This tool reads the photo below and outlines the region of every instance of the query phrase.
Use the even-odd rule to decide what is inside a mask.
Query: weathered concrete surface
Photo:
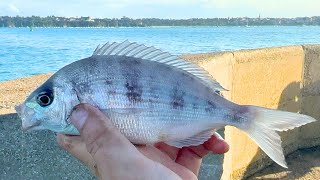
[[[300,148],[309,147],[315,146],[320,144],[320,45],[307,45],[303,46],[305,54],[304,67],[303,77],[304,77],[303,83],[302,94],[302,104],[301,113],[309,115],[319,120],[318,122],[306,125],[301,128],[300,139]]]
[[[5,115],[0,115],[0,180],[26,180],[37,179],[41,180],[48,179],[93,179],[88,169],[75,159],[69,155],[57,145],[54,133],[46,131],[30,133],[22,133],[20,129],[21,127],[21,123],[16,114],[9,114]]]
[[[13,180],[19,179],[23,180],[32,179],[91,179],[93,178],[87,169],[79,162],[68,154],[57,145],[54,133],[47,131],[42,131],[30,133],[23,133],[21,130],[21,121],[16,114],[7,114],[10,113],[14,113],[14,106],[18,103],[22,102],[28,94],[49,77],[51,75],[39,75],[0,83],[0,179]]]
[[[264,169],[260,172],[255,174],[252,176],[248,178],[248,180],[267,179],[271,180],[272,179],[291,180],[295,179],[296,180],[315,180],[319,179],[320,175],[320,146],[316,146],[311,148],[303,149],[297,151],[287,156],[287,161],[289,168],[290,169],[279,168],[279,166],[275,164],[271,165],[271,166]]]
[[[231,92],[232,90],[231,100],[240,104],[250,104],[277,109],[281,96],[282,92],[290,83],[297,82],[302,82],[302,64],[304,56],[303,50],[301,46],[294,46],[290,47],[272,48],[243,51],[234,52],[234,57],[232,85]],[[257,170],[261,169],[272,162],[268,156],[246,135],[238,129],[231,127],[227,127],[225,132],[228,142],[231,142],[231,146],[230,153],[226,153],[225,159],[231,158],[233,160],[229,160],[232,171],[229,175],[227,171],[224,171],[224,178],[227,179],[229,178],[236,179],[255,173]],[[285,133],[281,133],[283,142],[284,149],[286,149],[286,145],[291,144],[295,141],[297,129]],[[298,112],[298,106],[294,107],[294,109],[285,108],[285,105],[282,109],[295,112]],[[299,88],[291,90],[293,93],[299,94]]]
[[[294,112],[301,112],[320,119],[320,110],[316,107],[320,107],[320,101],[318,87],[320,90],[319,81],[320,77],[319,72],[319,53],[318,46],[304,46],[291,46],[289,47],[282,47],[261,49],[219,53],[190,55],[183,57],[197,63],[205,69],[217,79],[228,91],[222,93],[225,97],[239,104],[249,104]],[[271,164],[274,163],[248,136],[236,128],[227,126],[225,129],[225,136],[230,145],[230,151],[224,155],[223,172],[222,179],[240,179],[249,176]],[[317,140],[319,131],[316,122],[306,126],[285,132],[280,132],[284,154],[289,154],[300,148],[316,146],[320,144]],[[309,81],[303,80],[307,77]],[[279,165],[274,166],[281,168]]]
[[[234,56],[232,52],[221,52],[223,53],[219,53],[197,54],[187,55],[181,56],[184,58],[199,65],[199,66],[203,68],[211,74],[224,88],[228,90],[231,89],[232,83],[232,65],[234,60]],[[231,97],[231,91],[224,91],[222,95],[228,99],[232,98]]]

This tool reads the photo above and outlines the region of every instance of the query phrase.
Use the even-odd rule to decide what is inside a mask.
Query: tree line
[[[15,16],[17,17],[4,16],[0,16],[0,27],[141,27],[164,26],[304,26],[320,26],[320,16],[309,17],[287,18],[259,18],[261,17],[253,18],[242,17],[234,18],[201,18],[179,19],[166,19],[152,18],[134,19],[126,17],[118,18],[102,18],[80,17],[61,17],[53,16],[41,17],[37,16],[25,17]]]

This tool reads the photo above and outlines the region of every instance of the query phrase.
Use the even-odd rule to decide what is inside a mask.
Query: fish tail
[[[244,113],[248,122],[247,126],[239,126],[237,127],[247,133],[259,146],[269,157],[281,166],[287,168],[287,166],[281,145],[281,140],[280,136],[275,131],[284,131],[298,127],[308,123],[316,121],[315,119],[309,116],[301,114],[269,109],[260,107],[252,106],[240,106],[240,108],[248,109],[246,111],[250,113]]]

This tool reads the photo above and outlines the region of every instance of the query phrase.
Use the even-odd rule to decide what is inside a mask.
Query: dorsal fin
[[[121,43],[112,42],[114,43],[107,43],[101,47],[99,45],[94,51],[92,56],[107,55],[114,55],[132,57],[136,58],[140,58],[144,60],[154,61],[166,64],[170,66],[187,72],[191,74],[201,80],[204,84],[208,86],[215,91],[221,91],[226,90],[206,71],[197,65],[176,56],[169,54],[171,53],[164,52],[154,47],[148,47],[142,44],[132,43],[127,40]]]

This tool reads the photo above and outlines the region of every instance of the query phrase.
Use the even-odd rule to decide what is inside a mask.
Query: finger
[[[85,144],[82,140],[80,136],[69,136],[61,134],[58,134],[57,139],[58,143],[61,147],[72,155],[74,156],[90,169],[92,173],[99,177],[99,175],[96,164],[93,158],[89,152],[88,152]]]
[[[218,133],[214,133],[209,140],[204,143],[204,144],[197,146],[190,147],[186,147],[181,149],[176,160],[176,162],[184,166],[189,169],[194,173],[195,173],[197,176],[199,171],[202,160],[202,158],[208,154],[210,152],[216,153],[217,154],[221,154],[226,152],[230,149],[228,145]]]
[[[198,146],[194,146],[190,147],[194,153],[198,155],[199,157],[203,157],[207,155],[207,154],[211,152],[217,154],[222,154],[228,151],[229,150],[229,146],[225,141],[218,133],[215,133],[211,136],[212,137],[202,144]]]
[[[227,142],[217,133],[214,133],[209,140],[204,143],[203,145],[207,150],[212,152],[216,154],[221,154],[225,153],[229,151],[229,146]]]
[[[173,160],[175,160],[179,151],[179,148],[171,146],[161,142],[162,143],[158,143],[154,145],[155,147],[161,151],[166,154]]]
[[[196,153],[191,148],[187,147],[183,147],[179,152],[176,159],[176,163],[177,163],[187,168],[192,171],[195,175],[199,175],[198,174],[202,160],[202,157],[200,156]]]
[[[161,150],[153,146],[146,145],[148,146],[137,146],[138,150],[143,154],[150,159],[163,165],[171,170],[178,175],[183,179],[197,179],[195,175],[195,174],[178,164],[170,157]],[[160,143],[160,146],[165,145],[164,143]],[[167,145],[168,146],[162,146],[165,147],[171,147]],[[176,148],[177,150],[179,149],[177,148]]]
[[[152,160],[160,163],[163,164],[167,162],[174,162],[171,158],[155,147],[148,145],[144,145],[146,146],[136,146],[139,151],[144,155],[147,157]]]
[[[187,147],[183,148],[180,150],[176,160],[177,163],[187,168],[192,171],[195,175],[198,175],[200,168],[200,166],[202,162],[202,158],[210,152],[210,150],[208,150],[202,143],[202,145],[190,147]]]

